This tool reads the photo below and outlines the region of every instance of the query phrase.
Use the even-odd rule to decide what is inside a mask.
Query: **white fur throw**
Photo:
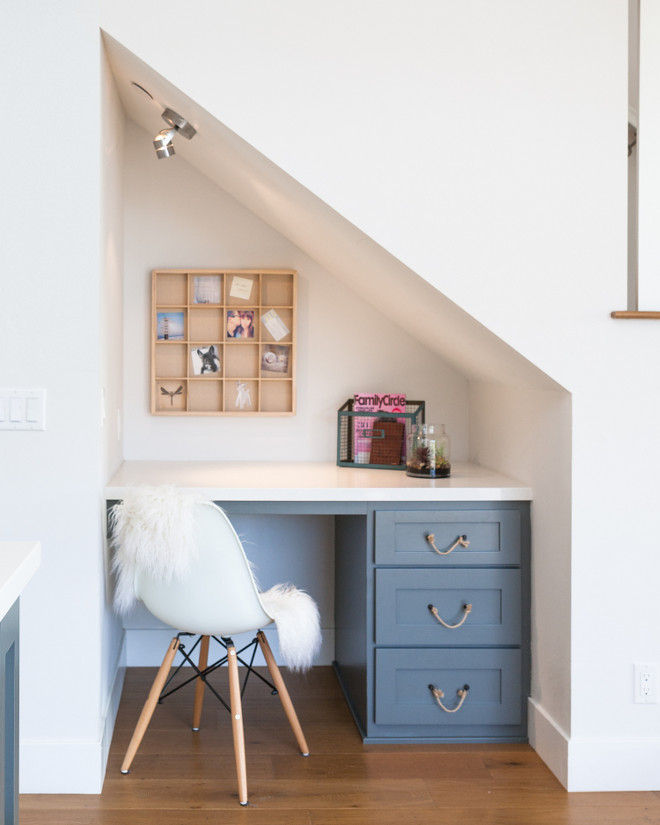
[[[290,584],[279,584],[260,594],[262,604],[267,614],[273,618],[277,626],[281,655],[286,665],[293,670],[305,671],[310,668],[321,647],[320,617],[317,605],[310,595]]]
[[[134,583],[136,569],[144,570],[163,581],[169,581],[185,572],[195,555],[194,506],[201,503],[216,506],[203,496],[170,486],[136,488],[125,495],[123,500],[110,509],[109,522],[114,553],[112,565],[116,578],[114,601],[115,610],[121,614],[127,613],[136,603]],[[290,669],[304,671],[310,667],[321,646],[320,620],[317,605],[310,595],[290,584],[279,584],[259,594],[265,612],[275,621],[278,631],[280,653],[284,662]]]
[[[194,506],[200,502],[208,503],[203,497],[170,486],[152,487],[138,487],[127,493],[122,501],[115,505],[110,512],[111,539],[114,548],[113,567],[116,577],[114,604],[116,611],[121,614],[127,613],[135,604],[134,578],[136,570],[147,570],[153,577],[166,582],[185,572],[195,553],[194,528]]]

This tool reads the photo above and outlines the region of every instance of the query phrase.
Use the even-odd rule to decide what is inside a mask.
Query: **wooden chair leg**
[[[130,766],[146,731],[171,668],[174,657],[179,647],[179,639],[175,637],[171,642],[154,681],[138,721],[121,766],[121,772],[125,774],[129,773]]]
[[[227,648],[231,714],[232,718],[232,728],[238,785],[239,803],[244,806],[248,804],[246,766],[246,758],[240,686],[236,648],[231,643]]]
[[[201,718],[205,689],[205,685],[204,680],[198,677],[196,682],[196,686],[194,702],[192,731],[198,731],[200,727]],[[208,664],[209,636],[206,635],[201,638],[198,666],[200,671],[204,671]]]
[[[297,742],[302,755],[308,756],[310,752],[300,724],[292,702],[279,669],[277,665],[266,637],[263,631],[258,631],[257,638],[268,667],[272,680],[276,687],[284,710]]]

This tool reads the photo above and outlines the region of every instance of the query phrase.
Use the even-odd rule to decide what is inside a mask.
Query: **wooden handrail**
[[[611,317],[617,319],[660,319],[660,311],[647,311],[628,310],[624,311],[615,311],[611,312]]]

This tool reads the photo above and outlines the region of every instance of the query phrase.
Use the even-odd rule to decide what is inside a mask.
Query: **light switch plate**
[[[0,388],[0,430],[45,430],[45,389]]]

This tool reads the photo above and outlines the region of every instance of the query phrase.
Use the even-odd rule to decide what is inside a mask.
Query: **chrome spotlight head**
[[[170,157],[175,154],[175,152],[172,141],[172,137],[175,133],[176,130],[172,129],[164,129],[154,139],[153,143],[158,159]]]

